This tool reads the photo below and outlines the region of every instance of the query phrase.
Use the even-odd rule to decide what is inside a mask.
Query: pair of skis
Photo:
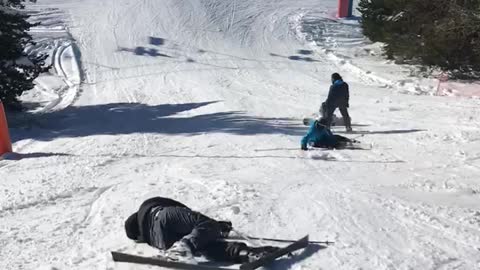
[[[167,260],[160,257],[147,257],[117,252],[111,252],[113,260],[116,262],[122,262],[140,264],[145,264],[158,266],[175,269],[194,270],[231,270],[237,268],[229,268],[197,264],[193,264],[184,262],[172,261]],[[241,264],[238,269],[241,270],[253,270],[273,262],[278,258],[289,254],[297,250],[307,247],[310,244],[308,235],[274,252],[255,261]]]

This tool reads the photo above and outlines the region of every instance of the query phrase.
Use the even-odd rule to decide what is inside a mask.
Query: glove
[[[306,151],[309,149],[307,147],[302,145],[301,148],[301,150]]]

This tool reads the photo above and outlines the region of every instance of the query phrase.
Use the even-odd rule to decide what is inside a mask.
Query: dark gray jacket
[[[348,84],[341,80],[336,80],[331,86],[328,95],[327,99],[325,102],[328,108],[347,107],[348,109],[349,105],[349,88]]]

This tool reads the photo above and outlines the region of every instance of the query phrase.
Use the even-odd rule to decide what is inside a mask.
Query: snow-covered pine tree
[[[25,5],[21,4],[26,0],[0,0],[0,99],[7,107],[20,108],[18,97],[25,91],[34,88],[33,81],[39,74],[45,70],[44,63],[47,55],[26,55],[25,48],[29,45],[35,44],[27,31],[36,24],[30,24],[27,20],[30,17],[22,11]]]
[[[373,41],[379,41],[385,43],[385,53],[390,58],[401,59],[405,61],[411,61],[429,66],[438,67],[451,72],[458,77],[469,74],[473,76],[480,76],[480,0],[364,0],[360,0],[358,9],[362,14],[362,25],[364,34]]]

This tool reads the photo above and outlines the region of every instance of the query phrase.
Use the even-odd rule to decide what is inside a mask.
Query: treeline
[[[7,107],[20,109],[21,107],[18,98],[23,92],[34,87],[34,80],[41,72],[45,71],[44,62],[46,55],[30,55],[25,52],[26,47],[34,44],[31,36],[27,31],[36,24],[30,24],[27,20],[29,16],[23,12],[25,0],[0,0],[0,99]]]
[[[477,76],[480,72],[480,0],[360,0],[358,9],[362,14],[362,25],[364,34],[374,42],[378,41],[385,43],[385,54],[391,59],[398,59],[422,64],[433,67],[438,67],[457,76]]]

